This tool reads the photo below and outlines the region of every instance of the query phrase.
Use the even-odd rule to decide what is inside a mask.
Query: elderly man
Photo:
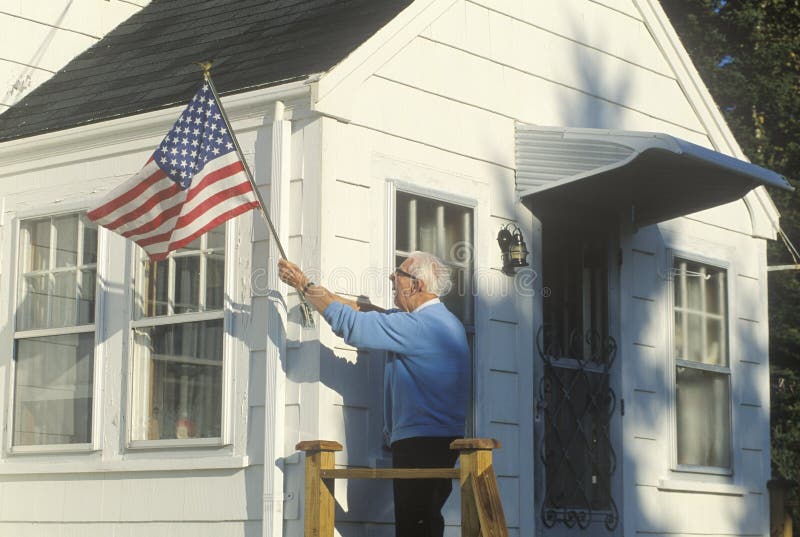
[[[297,266],[285,260],[279,261],[279,274],[282,280],[305,294],[311,305],[320,311],[335,333],[351,345],[361,348],[388,351],[384,380],[384,420],[394,468],[453,467],[458,455],[449,449],[449,442],[464,435],[471,371],[470,354],[463,325],[437,298],[450,286],[449,269],[434,255],[415,251],[391,275],[396,309],[385,310],[346,299],[310,282]],[[441,510],[452,489],[452,481],[443,479],[394,480],[396,537],[441,537],[445,529]]]

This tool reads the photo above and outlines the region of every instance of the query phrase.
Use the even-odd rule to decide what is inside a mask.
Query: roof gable
[[[210,0],[155,0],[90,48],[75,58],[53,77],[0,116],[0,142],[164,108],[183,102],[191,96],[200,80],[200,71],[194,62],[213,58],[215,83],[221,93],[229,94],[300,79],[331,69],[414,0]]]

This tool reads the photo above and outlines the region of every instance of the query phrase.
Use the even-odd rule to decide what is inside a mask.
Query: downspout
[[[269,305],[265,359],[266,359],[264,445],[263,506],[262,537],[281,537],[283,530],[284,476],[282,467],[278,467],[277,460],[283,456],[284,442],[285,390],[286,378],[282,363],[286,352],[286,336],[287,306],[285,301],[288,294],[288,287],[279,280],[277,273],[277,264],[280,254],[274,240],[270,239],[267,279],[269,294]],[[291,122],[284,119],[285,108],[283,101],[275,101],[273,111],[269,211],[282,244],[288,244],[289,228],[289,191],[291,152]]]

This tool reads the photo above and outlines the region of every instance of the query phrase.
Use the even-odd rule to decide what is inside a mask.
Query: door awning
[[[542,127],[517,123],[516,131],[516,183],[520,197],[535,213],[562,212],[566,209],[585,209],[589,213],[630,214],[634,225],[638,227],[663,221],[740,199],[750,190],[761,185],[790,190],[794,189],[783,176],[763,168],[666,134],[646,132]]]

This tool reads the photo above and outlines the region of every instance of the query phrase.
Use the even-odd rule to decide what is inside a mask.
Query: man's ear
[[[413,281],[412,279],[412,284],[415,290],[421,293],[425,291],[425,285],[423,281],[418,279],[414,279]]]

